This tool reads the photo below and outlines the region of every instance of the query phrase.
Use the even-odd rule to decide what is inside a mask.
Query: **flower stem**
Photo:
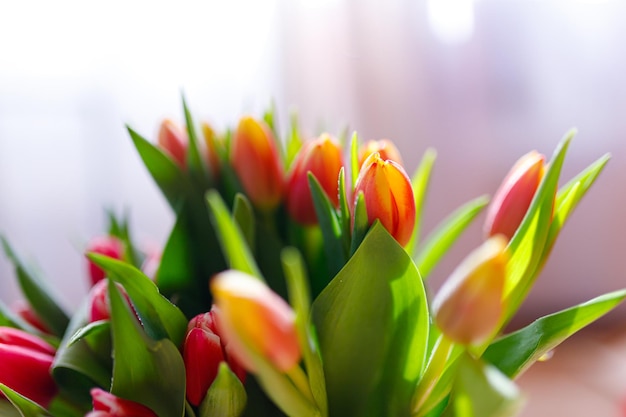
[[[291,370],[287,371],[288,376],[300,392],[314,404],[315,402],[308,380],[307,376],[299,365],[295,365]]]
[[[412,411],[416,415],[428,399],[444,371],[447,362],[454,347],[454,343],[442,334],[435,343],[432,354],[416,390],[413,400]]]

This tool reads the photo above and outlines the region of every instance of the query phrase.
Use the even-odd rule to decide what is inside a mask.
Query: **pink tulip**
[[[17,300],[11,304],[11,310],[26,322],[42,332],[50,334],[51,332],[47,326],[46,326],[33,309],[29,303],[24,300]]]
[[[121,240],[112,236],[101,236],[93,239],[88,245],[86,249],[86,253],[94,253],[107,256],[119,260],[123,259],[124,255],[124,245]],[[104,278],[105,278],[106,274],[101,268],[88,259],[88,269],[92,286]]]
[[[0,327],[0,383],[6,384],[10,388],[46,408],[57,392],[57,387],[51,376],[50,369],[54,359],[55,349],[45,341],[35,336],[20,330],[8,327]]]
[[[409,242],[414,230],[416,211],[414,196],[410,179],[401,165],[391,160],[383,160],[378,153],[373,153],[364,161],[355,184],[355,205],[359,194],[363,193],[369,221],[371,225],[377,218],[394,238],[403,246]]]
[[[249,117],[242,118],[234,135],[231,150],[231,160],[233,168],[246,194],[254,206],[264,210],[271,210],[277,207],[282,199],[284,191],[283,169],[273,135],[270,129],[264,122]]]
[[[165,119],[161,124],[158,135],[158,145],[182,168],[186,168],[186,158],[188,143],[187,135],[185,131],[180,128],[176,123],[169,119]]]
[[[101,280],[92,288],[88,296],[90,300],[89,305],[89,322],[92,322],[102,320],[107,320],[111,319],[110,302],[108,291],[108,280]],[[122,285],[115,283],[118,289],[133,312],[135,316],[139,320],[136,312],[126,291]]]
[[[217,330],[217,311],[213,309],[209,312],[198,315],[189,322],[188,331],[183,348],[183,355],[186,371],[187,400],[197,407],[203,400],[207,391],[217,376],[220,363],[227,362],[232,371],[238,376],[241,381],[245,382],[245,370],[231,357],[230,352]]]
[[[93,402],[93,411],[87,414],[86,417],[158,417],[156,413],[151,410],[147,407],[139,403],[118,397],[110,393],[99,388],[95,388],[90,391]]]
[[[288,304],[265,284],[254,277],[239,271],[229,270],[218,274],[211,280],[211,289],[219,314],[218,327],[234,357],[250,372],[256,372],[255,358],[260,356],[283,372],[290,370],[299,363],[301,352],[295,325],[295,313]]]
[[[495,194],[487,211],[484,228],[486,236],[493,236],[497,234],[501,234],[511,239],[522,221],[529,207],[543,177],[545,170],[545,160],[544,156],[535,151],[531,151],[517,161]]]
[[[317,218],[308,179],[308,172],[312,173],[316,178],[334,206],[338,207],[338,177],[343,164],[343,160],[339,144],[331,138],[327,133],[307,144],[300,150],[291,170],[287,184],[286,203],[287,212],[293,219],[302,224],[316,224]]]

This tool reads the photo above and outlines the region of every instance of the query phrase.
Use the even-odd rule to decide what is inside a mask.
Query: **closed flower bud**
[[[158,134],[158,144],[172,159],[175,162],[182,168],[186,168],[186,158],[188,143],[186,132],[179,127],[176,123],[169,119],[165,119],[161,124]]]
[[[211,289],[219,314],[218,327],[234,357],[250,372],[256,372],[255,358],[262,357],[282,372],[290,370],[300,362],[301,352],[295,324],[295,313],[285,301],[260,280],[240,271],[230,270],[216,275],[211,282]]]
[[[332,139],[327,133],[317,139],[305,145],[300,151],[294,163],[287,182],[286,199],[286,207],[289,214],[293,219],[302,224],[314,224],[318,221],[309,185],[308,176],[309,172],[313,174],[335,207],[338,207],[338,177],[343,164],[342,154],[339,144]]]
[[[116,259],[121,260],[124,255],[124,245],[120,240],[112,236],[102,236],[94,239],[89,243],[86,249],[86,253],[94,253],[107,256]],[[92,286],[104,278],[105,278],[106,274],[101,268],[88,259],[88,270]]]
[[[277,207],[282,199],[284,190],[283,170],[272,132],[266,124],[249,117],[242,118],[234,135],[231,151],[231,161],[235,172],[247,196],[256,207],[265,210],[271,210]]]
[[[487,240],[477,249],[472,252],[456,269],[438,292],[433,302],[433,310],[436,323],[444,334],[453,341],[465,345],[472,345],[479,344],[495,330],[500,321],[503,311],[503,295],[506,276],[506,268],[509,258],[506,248],[507,242],[503,236],[497,235]]]
[[[157,414],[144,405],[133,401],[121,398],[99,388],[94,388],[90,391],[93,402],[93,410],[85,416],[88,417],[158,417]]]
[[[108,284],[106,280],[102,280],[93,286],[89,294],[89,306],[88,310],[89,316],[89,322],[92,322],[102,320],[109,320],[111,316],[110,309],[110,302],[108,292]],[[121,293],[135,315],[137,317],[136,312],[125,289],[119,284],[115,284]]]
[[[210,312],[198,315],[190,321],[183,348],[183,355],[186,371],[186,382],[187,398],[190,403],[197,406],[202,402],[209,388],[217,376],[219,368],[221,362],[226,362],[234,373],[238,376],[241,381],[245,382],[245,371],[234,359],[229,356],[229,351],[226,347],[224,341],[219,335],[216,324],[217,314],[214,309]]]
[[[355,204],[359,194],[363,193],[369,221],[371,225],[377,218],[394,238],[403,246],[408,243],[414,230],[416,212],[414,196],[411,181],[401,165],[391,160],[383,160],[377,152],[367,158],[361,168],[355,186]]]
[[[371,154],[378,152],[382,160],[391,160],[397,162],[398,164],[403,165],[402,159],[399,151],[393,142],[387,139],[383,139],[379,140],[370,140],[363,146],[361,148],[359,152],[359,168]]]
[[[20,330],[8,327],[0,327],[0,383],[4,384],[13,390],[46,408],[57,392],[57,387],[51,376],[50,369],[54,359],[55,349],[40,338]]]
[[[511,239],[522,221],[529,207],[543,177],[545,170],[545,157],[534,150],[518,160],[506,177],[494,196],[487,211],[484,229],[487,236],[501,234]]]

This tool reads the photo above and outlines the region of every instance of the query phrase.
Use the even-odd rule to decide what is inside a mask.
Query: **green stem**
[[[433,351],[424,373],[418,385],[417,390],[413,398],[412,411],[416,415],[428,399],[444,371],[447,362],[454,347],[454,343],[442,334],[437,341],[433,349]]]

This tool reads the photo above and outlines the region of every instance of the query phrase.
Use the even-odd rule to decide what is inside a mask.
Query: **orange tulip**
[[[370,140],[359,150],[359,165],[360,167],[371,154],[378,152],[383,160],[391,160],[396,162],[401,165],[403,165],[402,159],[399,151],[393,142],[387,139],[383,139],[379,140]]]
[[[242,118],[234,135],[231,152],[231,162],[245,192],[253,204],[261,209],[268,210],[274,209],[281,201],[284,189],[283,170],[272,132],[264,122],[258,121],[250,117]]]
[[[343,160],[340,145],[327,134],[323,135],[305,145],[300,151],[295,161],[287,182],[286,199],[286,207],[289,214],[296,221],[303,224],[316,224],[317,218],[308,179],[308,173],[311,172],[316,178],[334,206],[338,207],[338,176],[343,164]]]
[[[452,341],[465,345],[479,344],[494,331],[499,322],[504,310],[503,301],[503,296],[506,274],[506,267],[509,257],[506,247],[508,242],[505,237],[500,234],[490,238],[474,251],[460,264],[440,289],[433,302],[433,308],[435,320],[442,332]]]
[[[186,157],[188,142],[186,132],[179,127],[176,123],[169,119],[165,119],[161,124],[158,135],[158,144],[180,167],[184,168],[186,165]]]
[[[216,275],[211,282],[211,289],[219,314],[217,323],[219,332],[225,339],[233,356],[249,371],[254,373],[257,368],[255,364],[258,357],[264,358],[282,372],[290,370],[300,362],[301,352],[295,325],[295,313],[288,304],[265,284],[254,277],[240,271],[230,270]]]
[[[359,173],[355,186],[355,204],[359,194],[363,192],[370,225],[377,219],[402,246],[406,245],[410,239],[414,230],[416,211],[414,197],[410,179],[403,168],[397,162],[390,160],[383,161],[378,153],[373,153],[364,162]]]
[[[539,186],[545,172],[545,160],[544,156],[535,151],[531,151],[517,161],[495,194],[487,211],[484,229],[487,236],[499,234],[505,235],[508,239],[512,238],[523,219]]]

